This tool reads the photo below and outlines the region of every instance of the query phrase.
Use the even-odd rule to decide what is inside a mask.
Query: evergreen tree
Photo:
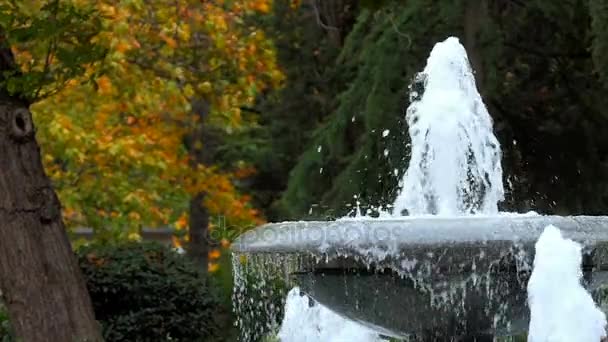
[[[251,160],[255,166],[257,173],[249,187],[253,191],[257,205],[264,209],[269,220],[283,219],[286,215],[286,208],[276,201],[287,185],[289,173],[312,138],[312,133],[317,127],[321,126],[337,104],[336,96],[344,82],[342,70],[336,67],[336,59],[342,47],[342,37],[348,33],[353,22],[357,9],[355,0],[332,1],[332,6],[321,8],[311,2],[304,2],[296,7],[290,0],[274,1],[274,15],[271,21],[266,23],[268,34],[274,38],[278,54],[279,64],[285,74],[285,82],[280,90],[266,95],[259,102],[260,126],[253,134],[253,139],[248,140],[249,144],[258,148],[249,150]]]
[[[356,23],[348,35],[338,57],[325,68],[326,79],[334,81],[323,94],[337,94],[335,106],[321,107],[331,112],[321,120],[313,120],[306,105],[301,132],[309,131],[313,121],[315,126],[311,139],[294,140],[297,147],[309,142],[290,173],[287,188],[280,200],[283,215],[292,218],[310,217],[310,208],[322,208],[313,212],[331,216],[346,214],[356,195],[364,204],[383,205],[392,202],[398,189],[398,181],[407,167],[408,151],[404,111],[408,104],[408,86],[414,75],[422,69],[433,44],[450,36],[460,37],[476,70],[479,89],[495,121],[495,131],[502,144],[507,196],[503,209],[565,214],[606,212],[608,206],[606,160],[607,130],[605,85],[608,38],[605,1],[570,0],[558,2],[543,0],[525,2],[513,1],[462,1],[431,3],[423,1],[399,2],[385,1],[359,9]],[[275,103],[290,104],[284,93],[279,93]],[[277,129],[285,139],[293,139],[293,134]],[[296,112],[286,111],[291,119]],[[273,146],[282,145],[275,139]],[[321,108],[316,102],[311,108]]]
[[[389,2],[380,9],[362,9],[334,67],[347,79],[338,100],[338,106],[326,122],[315,131],[313,140],[292,171],[287,189],[282,198],[282,203],[291,218],[306,216],[312,206],[319,206],[322,215],[339,216],[348,212],[356,197],[366,203],[377,206],[391,203],[398,188],[398,182],[407,163],[408,152],[404,110],[408,104],[408,86],[414,75],[423,68],[428,52],[436,41],[446,39],[448,32],[461,31],[460,26],[452,24],[460,5],[450,6],[415,1],[406,7],[397,2]]]

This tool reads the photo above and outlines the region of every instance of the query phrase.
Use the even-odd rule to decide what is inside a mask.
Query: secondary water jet
[[[553,225],[560,228],[564,236],[583,245],[581,259],[586,286],[598,294],[608,278],[608,217],[567,217],[498,213],[498,202],[503,199],[502,169],[500,163],[500,146],[492,131],[492,121],[478,93],[465,51],[455,37],[435,45],[423,73],[418,75],[411,91],[411,102],[407,115],[412,146],[412,158],[401,185],[403,189],[395,202],[393,213],[380,219],[359,217],[328,222],[288,222],[269,224],[244,234],[233,243],[235,258],[235,301],[240,326],[247,319],[264,321],[255,326],[262,331],[276,330],[281,314],[280,305],[254,302],[252,294],[261,300],[285,294],[274,285],[276,280],[300,287],[307,295],[339,315],[364,325],[386,336],[419,338],[425,340],[469,340],[516,334],[527,330],[529,318],[526,289],[534,257],[534,244],[546,226]],[[248,272],[240,259],[247,259],[254,272]],[[246,294],[248,285],[256,287]],[[248,278],[255,272],[257,278]]]

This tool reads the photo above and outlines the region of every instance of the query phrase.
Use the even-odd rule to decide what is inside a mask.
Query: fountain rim
[[[393,253],[417,247],[421,248],[440,245],[461,246],[486,246],[492,243],[519,244],[533,246],[546,226],[553,225],[559,228],[564,237],[572,239],[586,246],[608,241],[608,216],[593,216],[589,215],[571,216],[516,214],[489,216],[456,216],[450,217],[430,216],[393,218],[365,218],[343,219],[331,221],[289,221],[265,224],[240,235],[232,244],[232,251],[238,253],[327,253],[374,249]]]

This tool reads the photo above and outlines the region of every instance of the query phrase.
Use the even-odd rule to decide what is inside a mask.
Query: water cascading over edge
[[[423,72],[419,73],[411,87],[410,102],[406,115],[411,141],[411,157],[408,168],[401,182],[402,188],[394,204],[393,215],[398,216],[405,212],[410,216],[425,215],[444,215],[493,214],[498,212],[498,204],[504,197],[502,178],[501,155],[500,145],[492,131],[492,120],[477,90],[473,73],[464,48],[456,37],[451,37],[434,46]]]

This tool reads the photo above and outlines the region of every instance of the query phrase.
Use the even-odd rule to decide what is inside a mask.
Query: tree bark
[[[1,91],[0,96],[0,288],[11,319],[11,324],[18,340],[30,342],[47,341],[102,341],[99,325],[95,319],[91,301],[83,278],[63,225],[59,201],[43,168],[31,115],[26,102]],[[0,73],[13,65],[10,49],[0,47]],[[0,31],[0,45],[2,45],[2,36]]]
[[[190,214],[189,237],[189,241],[187,253],[190,258],[199,268],[205,272],[206,272],[208,268],[209,238],[209,214],[207,209],[204,205],[205,192],[194,195],[190,200]]]
[[[218,144],[219,138],[212,128],[208,124],[207,120],[211,109],[209,104],[206,100],[198,99],[191,102],[193,114],[198,117],[197,125],[194,129],[189,138],[188,148],[192,167],[200,165],[209,166],[213,163],[214,155]],[[209,224],[210,216],[208,211],[204,204],[206,193],[202,192],[193,196],[190,201],[190,209],[189,242],[187,252],[190,258],[205,272],[208,268],[208,255],[211,242],[209,231]]]
[[[470,60],[471,66],[472,66],[477,86],[479,92],[483,94],[484,79],[483,62],[479,46],[479,41],[478,36],[482,28],[483,22],[487,17],[488,11],[487,2],[484,0],[466,0],[465,4],[464,23],[464,45]]]

